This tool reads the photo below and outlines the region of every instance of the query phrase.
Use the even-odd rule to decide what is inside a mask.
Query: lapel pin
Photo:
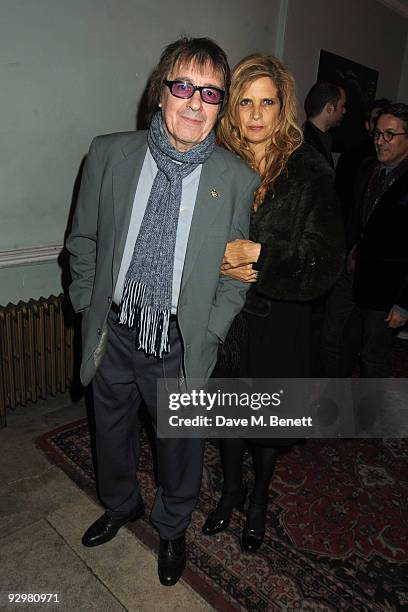
[[[216,189],[212,189],[210,193],[211,197],[214,198],[218,198],[219,196],[219,194]]]

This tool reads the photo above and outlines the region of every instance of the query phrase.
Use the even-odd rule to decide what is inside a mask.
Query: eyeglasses
[[[373,139],[375,140],[379,140],[382,135],[384,141],[388,143],[392,141],[394,137],[394,136],[403,135],[408,135],[408,132],[397,133],[387,130],[383,132],[378,130],[374,130],[373,133]]]
[[[185,99],[189,99],[194,95],[195,91],[199,91],[202,101],[208,104],[221,104],[225,95],[225,91],[215,87],[197,86],[194,85],[188,81],[180,80],[176,80],[172,81],[168,80],[164,80],[164,84],[167,85],[172,95],[178,98]]]

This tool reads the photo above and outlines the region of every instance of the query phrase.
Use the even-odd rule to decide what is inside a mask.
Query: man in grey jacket
[[[230,74],[225,53],[212,40],[183,38],[166,47],[151,79],[148,99],[153,113],[149,131],[106,135],[94,139],[85,165],[78,202],[67,247],[71,255],[72,282],[69,293],[75,310],[82,313],[83,358],[81,368],[81,381],[86,385],[92,381],[95,407],[98,489],[106,511],[85,533],[82,540],[85,546],[96,546],[112,539],[123,524],[143,516],[144,506],[136,474],[139,451],[139,407],[143,401],[153,421],[157,422],[156,385],[158,378],[208,379],[216,362],[218,344],[224,340],[232,320],[242,307],[247,285],[219,274],[226,242],[248,236],[249,216],[253,194],[259,183],[258,178],[236,157],[216,145],[213,128],[226,103]],[[185,534],[200,490],[204,442],[196,439],[157,439],[157,452],[159,488],[149,518],[160,534],[158,570],[161,583],[169,586],[178,582],[186,563]]]

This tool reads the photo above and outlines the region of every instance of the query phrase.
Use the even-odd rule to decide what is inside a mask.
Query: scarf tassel
[[[168,336],[169,329],[170,313],[170,309],[155,310],[150,306],[143,303],[146,290],[146,285],[142,283],[134,281],[126,278],[118,315],[118,323],[136,331],[136,345],[137,349],[142,349],[146,354],[161,358],[164,354],[169,352],[170,348]]]

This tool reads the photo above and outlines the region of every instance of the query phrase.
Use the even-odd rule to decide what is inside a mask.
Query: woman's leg
[[[215,510],[210,513],[203,526],[202,531],[207,535],[213,535],[224,530],[228,527],[233,509],[236,507],[242,510],[245,502],[246,492],[246,486],[242,481],[242,466],[243,458],[246,448],[246,444],[245,440],[239,438],[221,439],[221,456],[224,479],[222,493],[221,497]]]
[[[259,505],[267,505],[268,502],[269,488],[279,451],[276,447],[269,447],[257,445],[253,445],[253,460],[255,476],[255,481],[254,488],[251,495],[251,503]]]
[[[244,488],[242,480],[242,463],[246,448],[246,441],[240,438],[227,438],[220,441],[220,449],[224,480],[220,504],[226,506],[230,505],[234,507],[237,498],[239,498]]]
[[[264,538],[269,491],[269,487],[279,452],[277,448],[253,445],[253,458],[255,477],[255,482],[253,491],[251,495],[250,504],[247,512],[246,521],[242,536],[242,547],[245,552],[254,552],[259,548],[262,543]]]

